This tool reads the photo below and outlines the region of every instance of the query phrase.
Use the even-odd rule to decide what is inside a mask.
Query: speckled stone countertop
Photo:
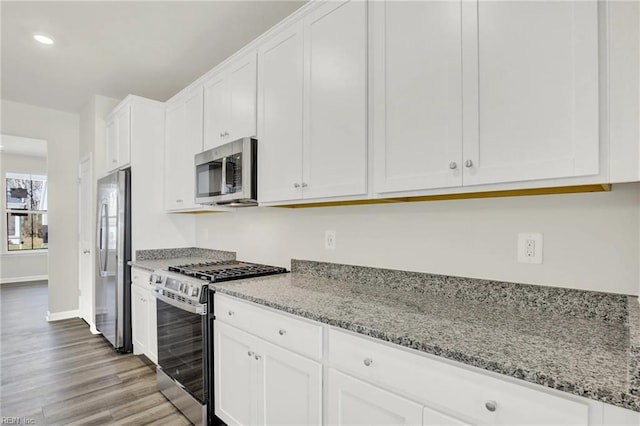
[[[130,266],[152,271],[159,269],[165,269],[169,266],[218,260],[235,260],[236,256],[235,252],[197,248],[191,247],[189,248],[155,249],[151,250],[140,250],[136,251],[136,260],[129,262]]]
[[[552,388],[634,410],[640,412],[640,306],[636,297],[523,285],[518,299],[505,302],[500,294],[516,284],[464,279],[398,271],[325,264],[293,260],[291,274],[280,275],[214,284],[217,291],[334,326]],[[581,305],[587,314],[575,308]]]

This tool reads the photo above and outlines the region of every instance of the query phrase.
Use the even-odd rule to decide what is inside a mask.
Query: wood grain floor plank
[[[157,391],[155,369],[142,358],[129,354],[125,355],[117,354],[102,336],[90,334],[88,325],[82,320],[77,318],[53,322],[46,322],[47,306],[47,283],[0,286],[0,415],[5,416],[15,416],[33,419],[36,425],[110,425],[120,423],[133,425],[152,424],[189,425],[189,421]]]

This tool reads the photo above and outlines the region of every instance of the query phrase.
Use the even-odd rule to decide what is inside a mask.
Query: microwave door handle
[[[221,194],[227,194],[226,175],[227,161],[227,157],[223,157],[222,161],[221,180]]]

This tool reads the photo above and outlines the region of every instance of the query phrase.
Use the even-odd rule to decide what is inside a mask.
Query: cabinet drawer
[[[278,313],[271,309],[259,307],[254,304],[244,302],[216,293],[214,300],[214,311],[217,321],[221,321],[232,325],[278,345],[314,359],[320,359],[322,355],[322,326],[295,318],[287,314]]]
[[[140,269],[136,268],[131,268],[131,276],[132,284],[148,289],[150,289],[149,284],[151,273],[145,270]]]
[[[589,404],[570,397],[556,395],[543,389],[536,390],[529,384],[516,384],[435,359],[334,329],[329,330],[329,366],[368,380],[383,387],[406,395],[436,409],[454,414],[460,418],[465,418],[472,422],[502,425],[529,424],[552,424],[557,425],[589,423]]]

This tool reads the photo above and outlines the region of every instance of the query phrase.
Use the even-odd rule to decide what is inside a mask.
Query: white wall
[[[46,279],[48,271],[48,259],[47,250],[16,252],[8,253],[6,247],[6,241],[2,242],[0,250],[0,283],[29,281],[34,280]],[[47,175],[47,159],[43,157],[3,153],[0,152],[0,175],[2,179],[0,186],[2,189],[1,193],[5,194],[5,182],[4,177],[6,172],[40,174]],[[0,220],[0,235],[6,236],[6,216],[3,214]],[[0,211],[4,212],[5,209],[6,197],[0,196]]]
[[[138,100],[139,106],[134,106],[132,114],[132,123],[133,124],[131,154],[132,196],[132,246],[134,259],[136,250],[161,248],[190,247],[195,244],[195,220],[193,215],[187,214],[168,214],[164,212],[164,108],[142,106]]]
[[[250,208],[231,213],[199,215],[196,220],[197,246],[235,251],[241,260],[288,266],[291,258],[305,259],[469,277],[639,295],[640,221],[640,184],[619,184],[609,193],[599,193],[442,201],[303,209],[263,208]],[[542,265],[521,264],[516,261],[517,232],[544,233],[544,261]],[[324,230],[336,230],[337,246],[335,252],[324,249]]]
[[[48,140],[48,168],[47,172],[49,189],[48,211],[49,231],[49,313],[54,314],[77,310],[78,302],[77,281],[77,252],[78,248],[77,235],[78,226],[77,185],[77,165],[79,141],[79,116],[75,114],[2,100],[1,120],[2,126],[1,133]]]

